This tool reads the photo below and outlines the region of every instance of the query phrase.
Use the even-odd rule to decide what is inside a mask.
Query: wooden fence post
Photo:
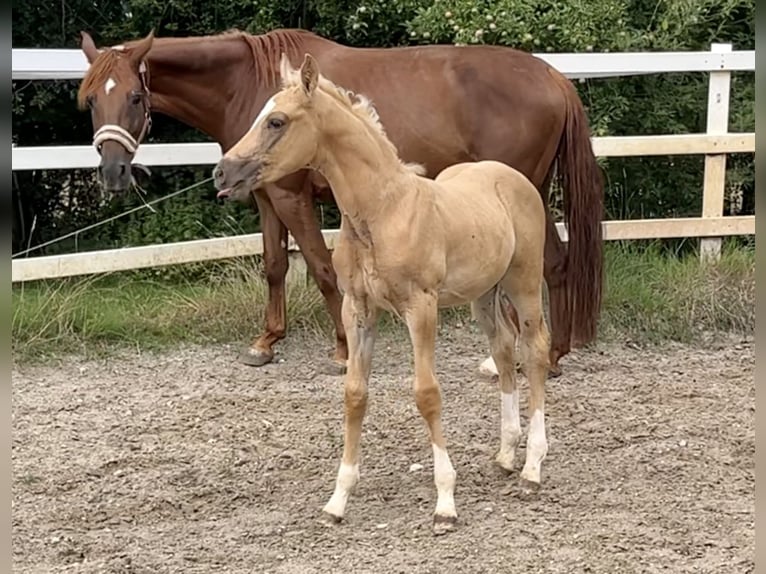
[[[727,134],[728,127],[731,75],[731,71],[712,71],[709,76],[709,85],[706,134],[711,135]],[[727,156],[724,152],[719,154],[705,154],[702,217],[719,217],[723,216]],[[702,238],[700,244],[700,254],[702,259],[716,259],[720,258],[722,239],[718,238]],[[715,54],[732,52],[732,45],[713,43],[711,47],[711,53]]]
[[[292,235],[288,233],[288,258],[289,266],[285,281],[287,285],[297,284],[295,285],[305,286],[308,279],[307,265]]]

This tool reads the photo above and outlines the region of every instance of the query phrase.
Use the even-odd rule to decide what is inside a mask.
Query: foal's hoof
[[[435,514],[433,518],[433,533],[436,537],[447,533],[455,529],[457,518],[456,516],[448,516]]]
[[[520,477],[519,481],[519,485],[522,495],[532,495],[538,493],[540,489],[540,483],[531,481]]]
[[[259,367],[272,362],[274,358],[274,354],[259,350],[252,347],[249,347],[241,352],[238,358],[239,362],[249,366]]]
[[[339,524],[343,521],[343,517],[338,516],[327,511],[323,510],[321,514],[320,521],[327,526],[331,527]]]
[[[495,457],[495,463],[504,473],[509,474],[513,472],[514,468],[514,454],[498,452]]]

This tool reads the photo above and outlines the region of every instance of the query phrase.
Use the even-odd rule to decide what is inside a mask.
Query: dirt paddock
[[[477,373],[487,345],[471,327],[441,330],[437,365],[444,398],[444,424],[457,478],[458,529],[443,537],[433,537],[429,526],[435,502],[430,445],[412,398],[410,346],[406,339],[389,335],[378,342],[362,445],[361,481],[342,525],[328,527],[317,518],[332,491],[342,443],[342,378],[321,374],[328,342],[300,338],[294,333],[280,346],[282,362],[258,370],[236,363],[236,346],[205,347],[90,361],[72,359],[57,366],[21,366],[13,370],[13,564],[15,572],[220,573],[506,573],[754,572],[754,347],[750,340],[695,348],[670,344],[660,350],[643,350],[621,342],[575,353],[563,363],[565,374],[547,384],[548,455],[543,465],[543,488],[527,497],[516,488],[517,473],[507,477],[492,462],[499,438],[499,393],[495,383]],[[526,402],[526,382],[521,378],[522,410]]]

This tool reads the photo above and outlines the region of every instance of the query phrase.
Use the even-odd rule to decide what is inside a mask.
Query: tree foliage
[[[282,0],[103,0],[98,2],[74,0],[55,5],[39,0],[13,4],[13,47],[78,48],[79,30],[89,30],[99,44],[112,44],[145,35],[153,27],[159,36],[203,35],[239,28],[256,34],[277,27],[304,27],[351,46],[384,46],[437,43],[506,45],[537,53],[570,52],[708,50],[712,42],[731,42],[735,49],[755,49],[754,0]],[[706,123],[707,75],[692,73],[591,80],[577,83],[596,136],[704,132]],[[135,195],[117,198],[103,198],[90,170],[18,172],[14,174],[14,252],[124,211],[146,200]],[[76,248],[97,248],[174,241],[253,231],[259,226],[257,214],[247,207],[217,205],[212,186],[205,186],[124,218],[77,237]],[[703,158],[679,156],[653,158],[611,158],[603,163],[607,176],[607,207],[609,218],[692,216],[700,213]],[[19,146],[88,144],[93,134],[88,114],[78,111],[74,102],[78,82],[64,81],[13,82],[13,142]],[[727,196],[732,212],[752,213],[754,192],[753,156],[730,157],[727,175]],[[754,73],[735,74],[732,83],[730,131],[754,131]],[[184,187],[209,176],[209,168],[174,167],[154,170],[147,186],[149,199]],[[205,136],[168,118],[156,116],[150,141],[205,141]],[[337,225],[337,213],[331,208],[323,207],[324,226]],[[75,249],[74,239],[49,248],[49,252]]]

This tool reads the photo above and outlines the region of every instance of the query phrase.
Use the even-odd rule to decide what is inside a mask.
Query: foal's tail
[[[602,218],[603,214],[604,190],[603,176],[592,149],[588,121],[580,98],[572,82],[560,73],[550,71],[563,91],[566,102],[566,119],[557,154],[558,164],[558,178],[563,191],[564,208],[568,231],[567,284],[570,311],[572,318],[570,339],[575,347],[585,344],[595,339],[601,306],[603,273]]]

